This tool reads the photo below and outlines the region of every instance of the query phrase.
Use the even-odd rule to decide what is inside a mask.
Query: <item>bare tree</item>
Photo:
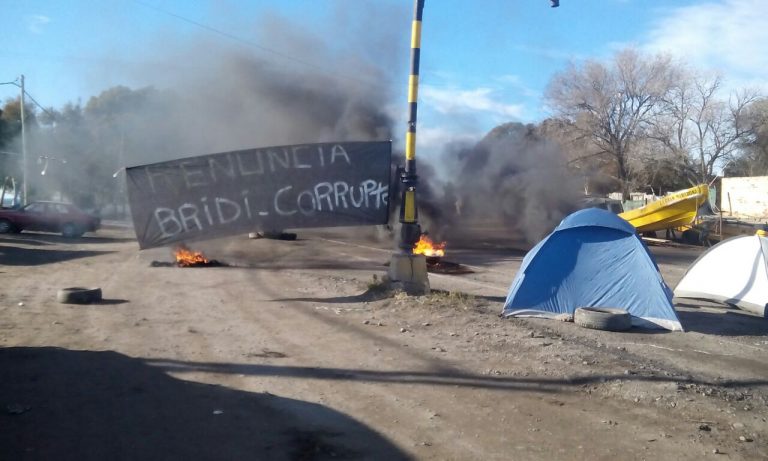
[[[687,156],[696,168],[695,177],[698,182],[708,182],[713,177],[715,167],[733,160],[745,141],[752,133],[753,124],[749,123],[747,107],[758,99],[757,91],[744,90],[732,93],[727,100],[721,98],[723,82],[720,76],[707,76],[688,74],[678,79],[668,97],[664,102],[663,109],[658,115],[649,132],[649,136],[660,142],[673,156]]]
[[[732,166],[738,165],[743,172],[750,175],[763,175],[768,173],[768,98],[762,98],[749,105],[746,118],[751,132],[751,135],[743,140],[742,145],[743,155],[736,161],[730,162]]]
[[[617,178],[622,185],[623,193],[627,198],[632,182],[633,164],[630,160],[635,143],[643,137],[661,103],[666,100],[678,73],[678,68],[669,56],[661,55],[646,58],[636,50],[630,48],[617,53],[608,65],[591,59],[580,66],[573,65],[553,77],[546,92],[547,101],[559,117],[571,123],[582,137],[589,139],[598,148],[597,153],[611,157],[615,162]]]
[[[746,107],[757,99],[758,95],[753,91],[743,90],[730,96],[728,101],[719,100],[715,98],[715,93],[721,84],[717,78],[710,86],[697,84],[698,105],[694,106],[696,117],[691,120],[694,136],[694,144],[693,154],[699,164],[699,179],[704,183],[712,178],[715,166],[720,162],[734,159],[733,154],[739,149],[741,141],[751,134],[750,126],[746,119]]]
[[[694,103],[694,93],[693,82],[688,73],[681,72],[662,103],[661,108],[650,123],[646,133],[650,140],[658,142],[661,149],[674,158],[684,159],[688,156],[693,144],[691,133],[687,128],[687,124],[690,118]]]

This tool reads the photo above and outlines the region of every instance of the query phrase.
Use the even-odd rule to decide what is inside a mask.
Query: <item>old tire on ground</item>
[[[61,303],[70,304],[89,304],[98,302],[102,300],[102,293],[101,288],[93,288],[71,287],[59,290],[57,294],[57,301]]]
[[[10,233],[14,233],[15,227],[12,222],[6,219],[0,219],[0,234]]]
[[[84,232],[80,229],[73,223],[65,223],[62,227],[61,233],[64,237],[71,238],[76,238],[82,236]]]
[[[263,237],[267,239],[293,241],[297,239],[297,234],[288,232],[278,231],[267,231],[263,233]]]
[[[624,331],[631,328],[631,315],[625,310],[608,308],[582,307],[576,309],[574,315],[574,323],[585,328],[610,331]]]

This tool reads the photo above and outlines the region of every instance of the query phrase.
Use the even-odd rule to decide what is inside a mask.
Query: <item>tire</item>
[[[280,231],[267,231],[263,233],[263,237],[267,239],[293,241],[297,239],[297,233],[292,233]]]
[[[62,227],[61,233],[63,237],[70,238],[77,238],[83,235],[84,232],[80,229],[75,224],[71,223],[65,223]]]
[[[102,300],[102,293],[101,288],[93,288],[72,287],[59,290],[57,294],[57,301],[66,304],[87,304],[99,302]]]
[[[13,233],[15,232],[15,227],[11,221],[7,219],[0,219],[0,234]]]
[[[702,243],[701,234],[694,230],[690,229],[682,232],[682,239],[684,243],[691,245],[701,245]]]
[[[574,315],[574,323],[585,328],[609,331],[625,331],[631,328],[631,316],[626,310],[618,309],[588,307],[576,308]]]

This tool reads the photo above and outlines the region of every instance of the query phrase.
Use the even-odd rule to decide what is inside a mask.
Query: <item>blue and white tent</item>
[[[683,331],[672,302],[672,292],[665,283],[651,254],[640,239],[632,225],[611,212],[593,208],[578,211],[566,217],[553,232],[536,245],[526,256],[512,284],[504,306],[503,316],[555,317],[561,314],[573,314],[577,307],[597,307],[626,309],[631,315],[633,326]]]

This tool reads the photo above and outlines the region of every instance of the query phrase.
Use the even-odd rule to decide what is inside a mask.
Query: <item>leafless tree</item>
[[[558,116],[569,122],[581,136],[591,141],[597,149],[597,154],[609,156],[615,161],[616,175],[622,185],[623,193],[627,197],[632,183],[633,162],[629,161],[637,141],[643,138],[662,102],[666,100],[679,72],[678,66],[667,55],[644,56],[634,49],[630,48],[617,53],[609,63],[590,60],[579,66],[572,64],[564,71],[554,76],[549,85],[546,94],[548,103]]]
[[[747,106],[746,122],[749,128],[749,135],[740,142],[739,155],[734,159],[727,161],[723,168],[723,175],[732,176],[758,176],[768,174],[768,98],[762,98]]]
[[[713,176],[715,167],[733,160],[746,139],[751,136],[753,124],[750,123],[747,108],[759,98],[758,91],[748,90],[733,92],[727,100],[721,97],[723,83],[721,76],[703,76],[689,73],[678,79],[665,101],[661,110],[649,131],[649,136],[658,141],[674,156],[687,156],[691,164],[696,165],[695,177],[698,182],[708,182]]]
[[[752,132],[750,137],[744,140],[743,145],[744,155],[743,157],[746,165],[753,174],[764,174],[768,173],[768,98],[763,98],[749,105],[747,119]]]

